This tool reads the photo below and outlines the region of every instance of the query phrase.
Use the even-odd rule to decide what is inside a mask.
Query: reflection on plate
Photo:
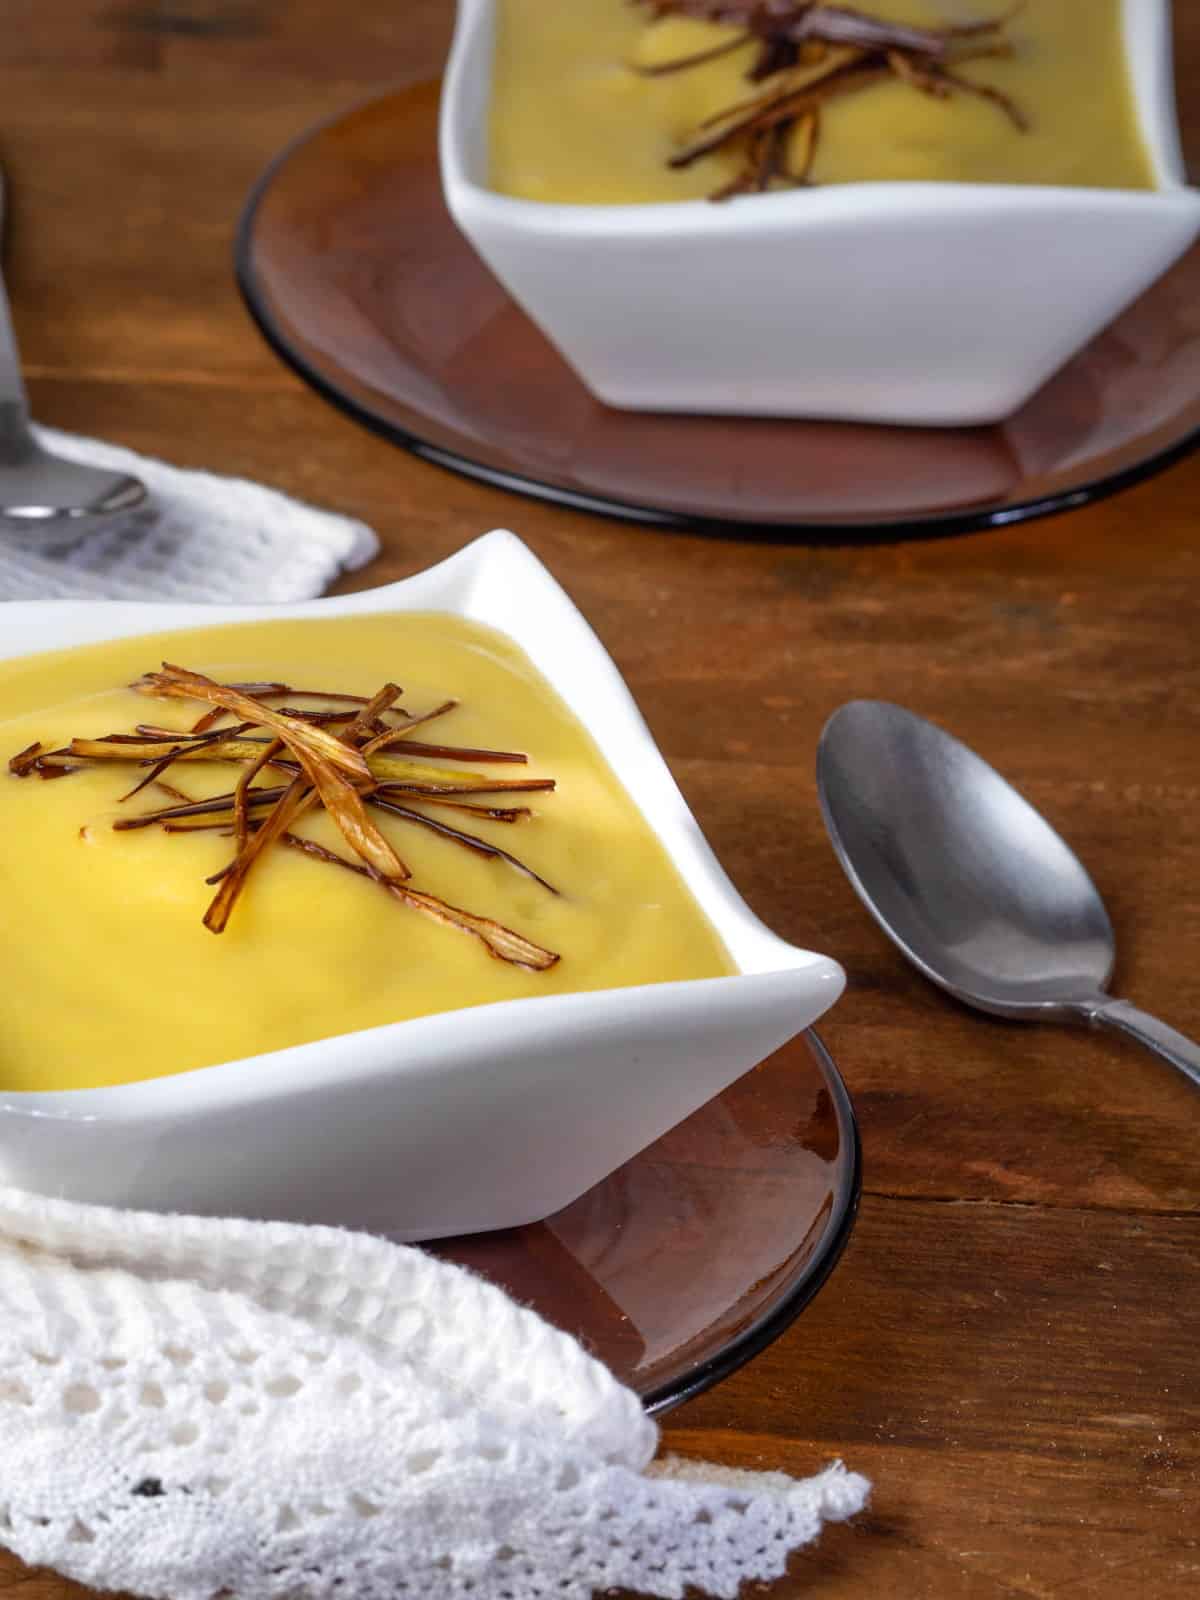
[[[252,313],[273,348],[320,392],[360,421],[429,460],[477,478],[555,502],[662,525],[840,540],[968,531],[1074,507],[1126,486],[1179,459],[1200,441],[1200,245],[1003,426],[964,429],[898,428],[845,423],[636,414],[611,410],[598,403],[482,264],[451,222],[442,202],[436,162],[437,84],[388,94],[301,138],[268,169],[248,203],[236,243],[238,280]]]
[[[440,1243],[436,1252],[481,1273],[575,1336],[659,1413],[716,1383],[780,1335],[815,1294],[837,1261],[852,1226],[860,1187],[859,1146],[853,1110],[835,1065],[812,1031],[785,1047],[566,1209],[539,1225]]]

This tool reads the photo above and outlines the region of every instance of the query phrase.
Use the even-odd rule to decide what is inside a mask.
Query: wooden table
[[[1200,1100],[1184,1081],[1129,1047],[1097,1036],[983,1021],[939,998],[878,935],[834,862],[815,807],[812,752],[824,718],[847,697],[895,698],[952,727],[1014,779],[1081,851],[1109,902],[1120,939],[1119,989],[1193,1033],[1200,1032],[1200,669],[1197,650],[1200,458],[1100,506],[1003,532],[880,548],[811,549],[658,533],[549,509],[440,472],[361,432],[304,389],[265,349],[237,300],[230,269],[231,232],[244,194],[264,163],[297,132],[386,84],[432,76],[446,49],[448,0],[252,0],[5,0],[0,45],[0,149],[13,191],[8,277],[38,417],[192,465],[249,475],[370,520],[386,553],[354,582],[374,586],[422,567],[496,524],[516,528],[575,596],[625,673],[714,847],[757,912],[786,938],[834,953],[850,970],[850,991],[824,1028],[861,1113],[867,1181],[857,1233],[832,1282],[788,1334],[734,1378],[670,1417],[668,1447],[727,1463],[808,1473],[836,1453],[876,1481],[870,1513],[827,1534],[770,1593],[864,1600],[1164,1597],[1200,1592]],[[81,1592],[2,1559],[0,1586],[22,1583],[30,1600]]]

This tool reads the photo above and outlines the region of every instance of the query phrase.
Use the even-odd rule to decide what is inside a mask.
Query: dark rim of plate
[[[254,269],[254,234],[259,207],[281,171],[298,150],[322,134],[398,91],[375,95],[302,132],[272,160],[251,189],[237,226],[234,250],[235,281],[252,320],[277,356],[329,403],[372,432],[432,464],[487,485],[568,508],[617,520],[721,537],[747,536],[766,541],[841,544],[884,543],[916,538],[936,538],[1011,526],[1075,509],[1106,499],[1168,469],[1200,447],[1198,427],[1158,452],[1104,477],[1026,501],[906,519],[774,522],[767,523],[688,514],[590,494],[490,466],[430,442],[379,416],[366,404],[345,393],[295,349],[270,310]]]
[[[809,1028],[804,1038],[821,1070],[832,1099],[839,1130],[839,1161],[845,1164],[821,1242],[780,1299],[709,1358],[642,1395],[643,1406],[650,1415],[660,1415],[711,1388],[752,1359],[783,1334],[824,1285],[842,1255],[853,1228],[862,1189],[862,1151],[857,1121],[850,1096],[830,1053],[816,1032]]]

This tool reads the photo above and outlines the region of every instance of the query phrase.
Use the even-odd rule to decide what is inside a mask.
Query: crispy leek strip
[[[147,674],[144,681],[155,693],[174,698],[198,699],[234,712],[244,721],[268,728],[282,738],[300,761],[324,762],[350,776],[366,780],[371,777],[361,753],[324,729],[282,715],[264,704],[198,673],[164,662],[161,672]]]
[[[262,752],[243,768],[234,791],[233,810],[235,836],[239,852],[245,849],[248,838],[248,818],[249,790],[253,780],[277,753],[282,747],[281,740],[275,740],[263,748]]]
[[[114,831],[128,831],[195,818],[210,818],[221,814],[228,819],[228,825],[232,826],[234,795],[232,791],[218,796],[196,801],[186,801],[150,812],[118,818],[113,822]],[[247,805],[261,806],[279,800],[285,792],[287,785],[248,791]]]
[[[8,769],[11,774],[18,777],[24,777],[36,769],[44,748],[39,741],[35,741],[9,759]]]
[[[458,800],[444,796],[427,796],[420,796],[422,804],[450,810],[480,818],[511,824],[531,818],[534,813],[526,806],[509,807],[490,806]]]
[[[474,835],[427,816],[422,813],[386,800],[378,792],[371,797],[371,802],[391,815],[423,827],[442,837],[453,840],[474,853],[489,859],[504,861],[557,897],[560,892],[514,855]]]
[[[445,924],[471,934],[481,941],[493,957],[538,971],[548,970],[560,959],[559,955],[543,948],[492,919],[477,916],[430,895],[393,882],[385,882],[381,886],[403,903]],[[284,843],[314,858],[364,876],[370,876],[364,868],[311,840],[287,833],[281,837]]]
[[[94,762],[115,760],[148,763],[171,761],[243,762],[255,759],[270,741],[243,737],[194,738],[187,734],[175,742],[111,735],[101,739],[73,739],[67,748],[31,756],[25,763],[25,772],[53,767],[75,768]],[[361,754],[369,781],[379,785],[400,785],[412,791],[439,794],[498,793],[508,791],[546,791],[555,788],[553,779],[504,779],[434,766],[425,761],[397,756],[382,750],[372,754],[370,743]],[[294,767],[297,762],[275,755],[269,763],[282,768]]]
[[[177,748],[170,751],[152,765],[149,772],[131,790],[119,797],[121,802],[128,800],[159,778],[181,755],[181,749]],[[207,743],[220,739],[221,735],[218,733],[205,736],[200,736],[190,741],[188,747],[193,753],[198,749],[204,748]],[[246,731],[252,724],[242,724],[237,731]],[[278,740],[275,746],[279,747]],[[145,748],[140,745],[136,748]]]
[[[223,933],[238,896],[252,867],[272,842],[278,839],[309,809],[315,798],[315,792],[304,777],[297,777],[262,824],[251,835],[230,866],[217,875],[217,890],[203,918],[204,924],[212,933]]]
[[[367,697],[327,691],[306,690],[275,682],[262,683],[237,683],[225,686],[258,701],[281,698],[316,699],[359,705],[365,704]],[[228,714],[223,707],[215,706],[203,715],[193,727],[193,732],[203,732],[213,726]],[[145,678],[131,685],[138,693],[156,693]]]

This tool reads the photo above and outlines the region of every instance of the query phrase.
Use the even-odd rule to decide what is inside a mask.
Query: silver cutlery
[[[32,434],[18,351],[3,283],[0,275],[0,529],[6,536],[43,537],[78,535],[133,510],[146,500],[146,488],[136,477],[71,462],[42,448]],[[4,177],[0,168],[0,239],[4,231]]]
[[[1085,869],[1061,838],[1025,799],[970,749],[927,721],[896,705],[866,700],[845,704],[827,722],[818,747],[817,774],[821,808],[835,851],[855,890],[882,928],[924,975],[963,1003],[1011,1019],[1081,1023],[1107,1028],[1137,1041],[1200,1086],[1200,1046],[1155,1018],[1106,992],[1115,957],[1114,933],[1102,899]]]

